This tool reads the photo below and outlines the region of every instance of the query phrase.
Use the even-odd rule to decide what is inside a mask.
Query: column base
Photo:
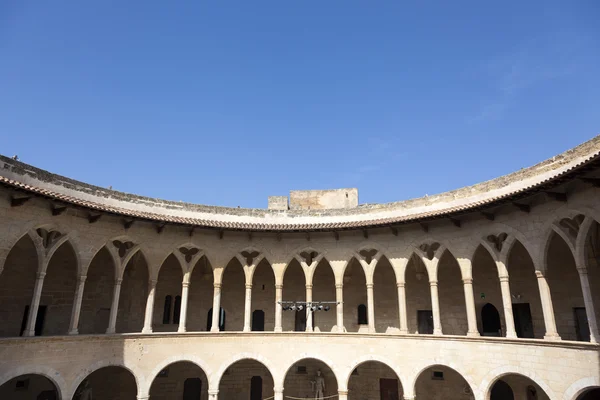
[[[480,335],[481,334],[477,331],[473,331],[475,332],[469,332],[467,333],[467,337],[479,337]]]
[[[152,333],[153,332],[152,328],[143,328],[141,333],[146,334]]]
[[[310,328],[306,328],[305,332],[313,332],[313,328],[312,327]]]
[[[405,335],[409,333],[408,329],[400,329],[399,332],[399,334]]]
[[[179,333],[183,333],[187,332],[186,328],[184,327],[180,327],[177,332]]]
[[[75,329],[70,331],[67,333],[70,335],[78,335],[79,333],[77,329]]]
[[[249,332],[251,331],[250,327],[244,327],[243,330],[243,332]]]
[[[274,332],[283,332],[282,327],[275,327],[274,330]]]
[[[516,334],[516,332],[507,332],[505,337],[511,339],[516,339],[518,338]]]
[[[416,396],[405,396],[407,395],[403,396],[403,399],[406,400],[416,400]]]
[[[433,335],[441,336],[443,335],[442,330],[434,330]]]
[[[35,336],[35,331],[24,331],[22,336],[27,337],[31,337]]]
[[[112,334],[116,333],[116,331],[113,327],[113,329],[110,328],[106,330],[106,334]]]
[[[216,333],[220,332],[219,328],[211,328],[210,332],[218,332]]]
[[[561,339],[561,337],[557,334],[559,333],[555,333],[551,334],[548,334],[544,336],[544,340],[555,341],[560,341]]]

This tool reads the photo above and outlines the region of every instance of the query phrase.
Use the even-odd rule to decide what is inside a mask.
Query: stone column
[[[443,335],[442,331],[440,313],[439,305],[438,286],[438,282],[431,279],[430,284],[430,288],[432,308],[432,312],[434,328],[433,335]]]
[[[111,334],[116,332],[116,324],[118,308],[119,302],[120,292],[122,281],[122,279],[116,279],[114,284],[113,295],[109,319],[109,325],[106,332],[107,334]]]
[[[23,336],[35,336],[35,328],[37,317],[38,310],[45,276],[47,274],[44,272],[38,272],[37,274],[31,305],[29,311],[26,328],[24,332],[23,331]]]
[[[587,269],[579,267],[577,268],[579,275],[584,301],[587,318],[590,332],[590,343],[597,343],[599,337],[597,321],[595,315],[595,311],[589,282]]]
[[[214,283],[213,307],[211,332],[219,332],[220,307],[221,287],[221,283]]]
[[[467,315],[468,329],[467,336],[480,336],[479,332],[477,328],[477,323],[475,306],[473,288],[473,278],[467,278],[463,280],[463,284],[465,299],[466,311]]]
[[[152,331],[153,319],[155,296],[157,281],[155,280],[149,280],[148,285],[148,293],[146,307],[145,312],[144,325],[141,333],[151,333]]]
[[[183,333],[181,332],[186,332],[187,312],[189,293],[189,289],[190,283],[185,281],[182,284],[182,295],[181,299],[180,318],[178,332]]]
[[[506,338],[515,338],[517,337],[515,329],[513,313],[512,308],[512,304],[511,295],[508,276],[500,276],[499,278],[500,282],[504,313],[506,329]]]
[[[313,320],[312,316],[313,314],[310,304],[312,301],[312,285],[307,284],[306,287],[306,303],[307,301],[306,310],[306,332],[313,332],[313,326],[312,324]]]
[[[243,332],[247,332],[251,331],[251,304],[252,288],[252,284],[246,284],[245,287],[246,287],[245,296],[245,304],[244,321]]]
[[[209,397],[207,398],[210,400],[218,400],[218,394],[219,390],[217,389],[212,389],[208,390],[208,392]],[[214,316],[214,313],[213,314]]]
[[[82,303],[82,298],[83,296],[85,283],[87,276],[82,275],[78,277],[78,284],[75,293],[73,306],[71,315],[69,331],[69,335],[74,335],[78,334],[78,325],[80,316],[80,312]]]
[[[397,285],[398,292],[399,310],[399,318],[400,334],[408,334],[407,313],[406,303],[405,282],[398,282]]]
[[[375,325],[374,298],[374,283],[367,283],[367,291],[368,313],[368,330],[371,334],[376,332]]]
[[[338,390],[338,400],[347,400],[348,398],[348,390]]]
[[[345,332],[343,316],[343,284],[336,284],[336,323],[338,332],[342,333]]]
[[[553,308],[549,287],[547,281],[542,272],[536,271],[543,313],[546,331],[544,339],[549,340],[559,340],[561,339],[557,332],[556,325]]]
[[[284,389],[282,388],[274,388],[274,400],[284,400],[283,393]]]
[[[283,284],[275,284],[276,291],[276,295],[275,314],[275,323],[274,332],[282,332],[282,306],[281,304],[283,292]]]

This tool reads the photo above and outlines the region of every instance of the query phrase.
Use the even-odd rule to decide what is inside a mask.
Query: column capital
[[[430,280],[429,282],[430,286],[436,286],[438,285],[438,281],[436,280]]]
[[[115,285],[121,285],[123,280],[122,278],[118,278],[120,279],[115,279]]]
[[[462,280],[463,284],[472,284],[473,282],[473,278],[466,278]]]
[[[338,390],[338,395],[348,395],[349,391],[347,390]]]
[[[336,289],[343,289],[343,283],[338,283],[335,285]]]
[[[46,277],[46,272],[38,272],[36,275],[37,279],[44,279],[45,275]]]
[[[213,283],[213,287],[216,289],[220,289],[222,287],[222,283]]]
[[[577,266],[577,268],[576,268],[580,276],[581,275],[587,275],[588,273],[588,271],[586,267],[584,266]]]
[[[405,282],[397,282],[397,288],[404,288],[405,286]]]
[[[307,290],[312,290],[313,286],[312,284],[307,284],[305,285]]]
[[[252,289],[253,285],[251,283],[249,284],[245,284],[245,288],[248,289]]]
[[[540,279],[545,278],[544,274],[542,273],[544,272],[538,271],[536,269],[535,274],[538,279]]]
[[[156,287],[158,281],[155,279],[150,279],[149,281],[149,285],[153,287]]]
[[[182,287],[184,288],[188,288],[190,285],[190,283],[188,282],[182,282]]]
[[[276,284],[275,287],[277,289],[283,289],[283,284]]]
[[[283,393],[284,389],[283,387],[274,387],[274,393]]]
[[[218,395],[219,391],[218,389],[209,389],[208,392],[209,395]]]
[[[80,284],[85,282],[87,278],[87,276],[85,275],[79,275],[78,277],[78,281]]]
[[[374,287],[374,283],[367,283],[366,285],[367,289],[373,289]]]
[[[507,275],[502,275],[504,276],[499,276],[499,281],[502,282],[509,282],[509,276]]]

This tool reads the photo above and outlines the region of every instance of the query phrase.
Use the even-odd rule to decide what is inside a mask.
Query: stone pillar
[[[430,284],[430,288],[432,308],[432,312],[434,328],[433,335],[443,335],[442,331],[440,313],[439,305],[438,286],[438,282],[431,279]]]
[[[557,332],[556,325],[553,308],[549,287],[547,281],[542,272],[536,270],[536,273],[540,295],[546,331],[544,339],[549,340],[559,340],[561,339]]]
[[[116,324],[118,308],[119,302],[120,292],[122,281],[122,279],[117,279],[114,284],[113,295],[109,319],[109,325],[106,332],[107,334],[111,334],[116,332]]]
[[[208,390],[208,399],[211,400],[218,400],[218,394],[219,390],[217,389],[212,389]],[[213,314],[214,316],[214,313]]]
[[[343,316],[343,284],[336,284],[336,323],[338,332],[342,333],[345,332]]]
[[[23,336],[35,336],[35,328],[37,317],[38,310],[45,276],[47,274],[44,272],[38,272],[37,274],[31,305],[29,311],[26,328],[24,332],[23,331]]]
[[[306,332],[313,332],[313,324],[312,326],[313,318],[312,319],[313,312],[310,304],[312,301],[312,285],[311,285],[306,284],[306,301],[307,302],[306,309]]]
[[[189,293],[189,289],[190,283],[185,281],[182,284],[182,295],[181,299],[180,318],[178,332],[183,333],[181,332],[186,332],[187,312]]]
[[[467,278],[463,280],[463,284],[467,317],[468,325],[468,329],[467,336],[480,336],[479,332],[477,328],[477,323],[475,306],[473,288],[473,278]]]
[[[400,334],[408,334],[407,313],[406,303],[405,282],[398,282],[397,285],[398,292],[399,310],[399,318]]]
[[[214,283],[213,307],[211,332],[219,332],[220,307],[221,287],[221,283]]]
[[[252,284],[246,284],[245,287],[246,287],[245,294],[245,304],[244,321],[243,332],[247,332],[251,331],[251,304],[252,288]]]
[[[508,276],[500,276],[499,278],[500,282],[504,313],[506,329],[506,338],[515,338],[517,337],[515,329],[513,313],[512,308],[512,303]]]
[[[376,332],[375,325],[374,298],[374,283],[367,283],[367,291],[368,313],[368,330],[371,334]]]
[[[149,280],[148,287],[148,294],[145,312],[144,325],[141,333],[151,333],[152,331],[153,319],[155,296],[157,281],[155,280]]]
[[[348,398],[348,390],[338,390],[338,400],[347,400]]]
[[[78,326],[82,301],[84,290],[85,282],[87,277],[84,275],[78,276],[78,284],[75,293],[73,306],[71,315],[69,331],[69,335],[74,335],[78,334]]]
[[[276,295],[275,314],[275,323],[274,332],[282,332],[282,306],[281,304],[283,292],[283,284],[275,284],[276,291]]]
[[[283,393],[284,389],[282,388],[274,388],[274,400],[284,400]]]
[[[587,318],[590,332],[590,343],[598,343],[599,336],[598,329],[597,321],[595,315],[595,311],[588,276],[587,269],[578,267],[577,269],[579,274],[584,301]]]

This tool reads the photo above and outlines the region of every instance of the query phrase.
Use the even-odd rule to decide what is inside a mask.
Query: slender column
[[[549,340],[559,340],[561,339],[557,332],[556,325],[553,308],[549,287],[546,279],[540,271],[536,271],[543,313],[546,331],[544,339]]]
[[[246,284],[245,299],[245,304],[244,323],[243,332],[247,332],[251,331],[251,304],[252,288],[252,284]]]
[[[145,312],[144,327],[143,325],[142,333],[151,333],[152,331],[153,319],[155,296],[157,281],[155,280],[149,280],[148,285],[148,294]]]
[[[187,313],[189,290],[190,283],[183,281],[182,284],[182,295],[181,299],[180,318],[179,323],[178,332],[186,332]]]
[[[34,288],[33,296],[30,308],[29,309],[29,313],[26,328],[22,336],[35,336],[35,328],[38,310],[45,276],[47,274],[44,272],[38,272]]]
[[[442,331],[440,313],[439,305],[438,286],[438,282],[431,280],[430,283],[430,287],[432,308],[432,312],[434,328],[433,335],[443,335]]]
[[[313,319],[312,317],[313,313],[311,309],[309,304],[307,304],[306,309],[306,332],[313,332],[313,324],[312,326]],[[311,304],[312,300],[312,285],[307,284],[306,287],[306,302]]]
[[[282,332],[282,306],[280,302],[282,301],[283,289],[283,284],[276,284],[275,287],[276,291],[275,318],[275,323],[274,332]]]
[[[339,283],[341,284],[336,284],[336,323],[338,332],[342,333],[345,332],[343,317],[343,284]]]
[[[116,329],[116,324],[117,316],[119,301],[121,285],[122,283],[122,279],[117,279],[114,284],[113,295],[109,319],[109,325],[107,329],[106,333],[109,334],[115,333]]]
[[[74,335],[78,334],[78,325],[79,321],[83,295],[86,278],[85,274],[78,277],[78,284],[75,293],[73,306],[71,316],[69,331],[69,335]]]
[[[338,400],[347,400],[348,398],[348,390],[338,390]]]
[[[368,332],[372,333],[376,332],[375,325],[374,299],[374,283],[367,283],[367,291],[368,313]]]
[[[400,334],[408,334],[407,313],[406,305],[405,282],[398,282],[397,284],[398,294],[399,308],[399,312]]]
[[[221,287],[221,283],[214,283],[213,307],[212,320],[211,332],[219,332],[220,307]]]
[[[219,390],[217,389],[212,389],[208,390],[208,392],[209,397],[207,398],[210,400],[218,400],[218,394]],[[214,313],[213,314],[214,316]]]
[[[499,278],[500,282],[504,313],[506,329],[506,338],[515,338],[517,337],[515,329],[513,313],[512,308],[512,304],[511,295],[508,276],[500,276]]]
[[[274,400],[284,400],[283,393],[284,389],[282,388],[274,388]]]
[[[599,338],[598,328],[593,301],[588,277],[587,268],[577,268],[581,284],[585,307],[590,333],[590,343],[597,343]]]
[[[463,284],[465,299],[466,311],[467,315],[468,329],[467,336],[480,336],[479,332],[477,328],[477,324],[475,306],[473,288],[473,278],[467,278],[463,280]]]

